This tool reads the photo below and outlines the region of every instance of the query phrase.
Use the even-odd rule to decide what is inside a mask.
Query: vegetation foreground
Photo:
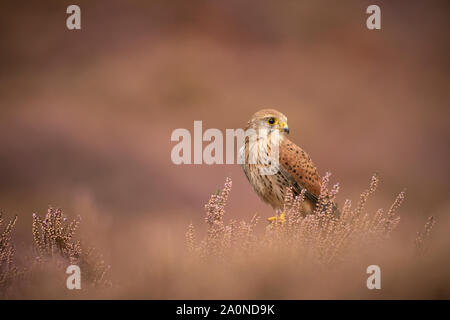
[[[423,269],[423,265],[430,262],[425,257],[430,248],[430,235],[436,220],[430,216],[423,229],[411,243],[414,253],[399,247],[391,238],[401,220],[398,211],[405,198],[405,192],[400,192],[389,209],[379,209],[372,213],[367,212],[366,205],[369,198],[377,189],[379,182],[378,175],[373,175],[368,189],[363,192],[355,206],[347,199],[336,215],[333,208],[339,189],[339,183],[330,187],[330,173],[323,177],[320,198],[313,214],[304,215],[302,203],[305,199],[304,193],[296,196],[287,188],[283,214],[266,226],[265,231],[259,235],[256,229],[259,219],[256,214],[250,221],[225,220],[225,207],[232,188],[232,179],[227,179],[222,190],[212,195],[205,207],[206,235],[197,241],[199,231],[193,224],[189,225],[186,235],[187,249],[174,260],[169,261],[154,256],[160,267],[139,278],[115,279],[109,275],[110,266],[105,263],[101,255],[74,237],[81,219],[68,220],[60,209],[50,208],[44,217],[33,214],[32,230],[34,242],[31,257],[26,257],[27,267],[17,267],[15,257],[16,251],[11,239],[17,216],[4,226],[0,216],[0,227],[4,228],[0,236],[0,293],[3,298],[46,297],[37,290],[29,294],[40,282],[35,279],[42,277],[58,281],[57,289],[50,284],[48,290],[58,290],[65,293],[60,298],[72,298],[67,289],[62,289],[66,277],[65,270],[68,265],[79,265],[83,278],[83,298],[218,298],[306,298],[367,297],[365,268],[372,264],[381,264],[382,270],[387,266],[390,271],[383,275],[383,282],[387,288],[383,297],[394,298],[408,296],[403,285]],[[402,280],[396,279],[402,266],[410,266],[410,275]],[[426,296],[436,296],[436,287],[421,293]],[[153,283],[151,287],[143,288],[145,281]],[[387,281],[392,281],[392,288]]]

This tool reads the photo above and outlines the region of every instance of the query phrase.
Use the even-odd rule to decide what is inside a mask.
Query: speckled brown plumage
[[[258,137],[254,146],[249,142],[250,138],[246,138],[244,146],[240,151],[240,157],[245,160],[242,166],[247,178],[255,191],[260,197],[264,201],[271,205],[275,210],[282,210],[284,202],[284,197],[287,187],[292,188],[294,194],[297,195],[305,188],[305,198],[304,209],[306,213],[311,213],[320,193],[321,184],[321,180],[316,168],[308,154],[298,146],[289,140],[286,136],[289,131],[287,124],[287,119],[285,115],[273,109],[265,109],[259,111],[253,115],[247,125],[246,130],[251,129],[257,130],[264,129],[268,130],[268,136]],[[272,175],[262,175],[259,169],[270,164],[270,152],[271,140],[278,139],[279,151],[279,167],[277,173]],[[249,158],[259,151],[256,163],[250,163]]]
[[[279,153],[280,162],[281,166],[285,168],[296,182],[305,188],[314,195],[318,197],[320,193],[321,185],[321,180],[316,168],[308,154],[300,147],[296,145],[287,138],[284,138],[281,142]]]

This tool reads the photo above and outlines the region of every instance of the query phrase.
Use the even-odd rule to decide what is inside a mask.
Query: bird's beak
[[[281,129],[280,131],[284,132],[288,134],[289,134],[290,131],[288,126],[287,124],[283,122],[281,125]]]

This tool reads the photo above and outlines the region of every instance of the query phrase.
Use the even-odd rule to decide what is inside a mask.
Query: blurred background
[[[121,270],[136,270],[137,253],[129,249],[129,242],[139,249],[173,254],[154,245],[160,241],[167,244],[184,237],[184,230],[191,221],[200,225],[203,220],[203,207],[211,193],[222,187],[225,177],[233,178],[233,191],[228,205],[227,218],[249,219],[255,212],[266,218],[274,212],[254,194],[239,165],[173,165],[169,153],[176,143],[170,141],[171,132],[179,127],[193,130],[193,120],[203,120],[203,128],[242,128],[254,112],[264,107],[273,107],[287,115],[291,131],[290,138],[309,153],[321,174],[332,171],[332,181],[342,184],[338,202],[349,198],[356,202],[374,172],[379,172],[382,182],[373,207],[388,207],[400,190],[407,189],[407,199],[400,211],[405,235],[414,238],[415,232],[406,227],[411,224],[421,225],[431,213],[438,219],[447,219],[449,211],[450,110],[449,9],[448,1],[305,1],[161,1],[4,1],[0,5],[0,208],[6,216],[19,215],[18,230],[14,236],[18,244],[31,242],[31,216],[33,212],[44,213],[49,205],[63,208],[69,216],[82,215],[84,237],[91,238],[113,265],[120,265]],[[71,4],[80,5],[82,30],[72,31],[66,29],[66,7]],[[366,29],[366,8],[371,4],[381,5],[381,30]]]

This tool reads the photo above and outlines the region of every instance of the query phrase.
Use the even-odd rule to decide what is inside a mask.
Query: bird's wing
[[[293,192],[298,195],[302,189],[306,188],[305,197],[315,203],[320,195],[321,185],[321,180],[316,168],[313,163],[308,154],[299,147],[286,138],[280,143],[279,149],[280,171],[285,177],[289,179],[293,186]]]

